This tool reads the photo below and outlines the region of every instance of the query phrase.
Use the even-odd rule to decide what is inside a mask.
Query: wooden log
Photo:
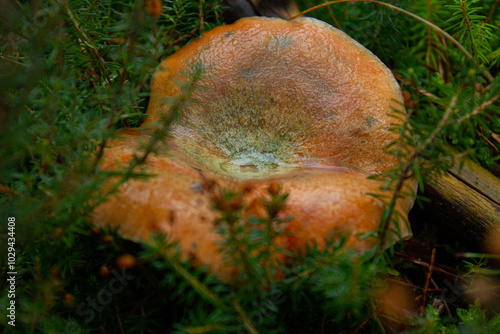
[[[435,226],[437,236],[441,240],[453,243],[457,242],[477,250],[485,250],[485,239],[500,231],[500,179],[475,163],[468,161],[460,170],[458,165],[442,175],[434,175],[425,185],[422,195],[430,199],[430,203],[425,203],[421,209],[417,205],[410,214],[410,221],[415,225],[427,224],[427,228]]]

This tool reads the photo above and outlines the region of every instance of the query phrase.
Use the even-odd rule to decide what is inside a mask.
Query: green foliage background
[[[160,17],[147,12],[151,1],[77,1],[2,1],[0,13],[0,173],[1,269],[0,323],[5,333],[152,333],[163,332],[202,333],[258,332],[263,333],[364,332],[390,332],[403,327],[410,332],[464,332],[472,327],[500,333],[500,321],[492,309],[482,310],[479,304],[460,304],[450,317],[439,312],[429,297],[424,316],[416,316],[402,324],[389,326],[377,309],[376,294],[386,286],[383,276],[400,270],[390,254],[375,251],[356,257],[337,240],[322,251],[313,246],[305,253],[296,255],[285,267],[265,266],[271,254],[248,255],[259,245],[275,237],[266,229],[249,236],[242,233],[246,226],[276,224],[276,210],[287,201],[285,193],[269,192],[267,200],[268,216],[243,222],[236,207],[232,213],[219,207],[225,218],[219,224],[229,253],[247,261],[242,278],[247,284],[232,286],[219,281],[201,269],[195,270],[165,250],[171,248],[160,235],[153,243],[137,245],[122,239],[113,231],[96,231],[87,220],[92,209],[110,195],[101,189],[110,175],[99,170],[98,159],[107,142],[120,128],[138,126],[143,119],[149,98],[149,80],[158,63],[191,40],[222,23],[222,2],[214,0],[165,1]],[[412,173],[423,183],[428,173],[447,169],[458,155],[465,155],[498,173],[500,119],[499,114],[500,16],[497,1],[404,0],[387,2],[409,11],[442,28],[461,42],[472,56],[472,60],[430,27],[380,4],[353,2],[336,4],[309,13],[347,32],[381,58],[395,72],[405,94],[408,117],[399,113],[411,130],[400,134],[408,146],[389,148],[402,159],[401,166],[387,176],[394,183]],[[16,217],[16,327],[7,326],[7,261],[7,217]],[[124,286],[103,308],[90,305],[118,274],[125,278]],[[121,175],[121,181],[145,177],[136,166],[143,162],[140,158]],[[136,265],[123,272],[116,263],[125,253],[134,256]],[[285,281],[271,282],[272,272],[279,269],[285,272]],[[169,119],[156,134],[155,141],[168,134]],[[321,2],[302,0],[298,6],[304,10]],[[222,203],[240,195],[224,193]],[[184,100],[176,101],[180,113]]]

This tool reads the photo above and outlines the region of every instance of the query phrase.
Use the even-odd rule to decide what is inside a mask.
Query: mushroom
[[[195,64],[202,65],[203,73],[191,95],[196,102],[185,107],[168,140],[168,150],[148,157],[145,170],[156,176],[146,181],[130,180],[121,186],[118,197],[111,198],[95,210],[93,219],[96,224],[118,227],[122,235],[133,240],[149,240],[153,231],[164,231],[169,239],[178,242],[182,257],[191,259],[195,266],[207,265],[209,270],[225,280],[232,280],[237,270],[226,264],[220,250],[222,238],[216,231],[217,212],[212,209],[211,194],[202,186],[209,180],[215,180],[220,186],[245,190],[242,202],[250,216],[254,202],[278,181],[289,196],[283,215],[292,217],[286,224],[287,234],[278,241],[290,250],[300,250],[312,242],[324,247],[326,238],[348,233],[347,246],[362,251],[370,249],[377,240],[358,236],[378,229],[384,210],[383,203],[373,194],[390,195],[390,190],[380,190],[384,183],[368,177],[396,167],[399,159],[385,152],[387,144],[398,140],[398,133],[390,130],[396,121],[390,114],[394,108],[403,109],[400,88],[388,68],[373,54],[344,33],[321,21],[311,18],[301,18],[290,21],[272,18],[244,18],[233,24],[217,27],[184,47],[161,63],[152,80],[148,116],[141,128],[152,128],[163,114],[170,113],[168,99],[180,95],[182,84],[189,81]],[[121,137],[111,142],[101,162],[101,169],[116,170],[130,161],[140,142],[148,140],[148,135],[137,131],[126,130]],[[410,238],[411,232],[406,219],[415,199],[411,195],[397,201],[396,208],[400,218],[398,226],[391,225],[391,230],[398,231],[401,238]],[[410,180],[406,186],[410,192],[416,192],[416,183]]]

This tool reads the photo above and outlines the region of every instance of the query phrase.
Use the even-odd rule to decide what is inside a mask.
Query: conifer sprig
[[[481,11],[483,7],[479,7],[479,0],[454,0],[454,4],[447,6],[453,11],[453,15],[446,23],[450,24],[447,30],[454,31],[460,43],[464,45],[471,53],[472,57],[478,61],[478,62],[487,64],[489,60],[489,55],[492,51],[490,44],[490,42],[493,38],[493,30],[498,28],[488,23],[485,23],[486,17],[477,13]]]

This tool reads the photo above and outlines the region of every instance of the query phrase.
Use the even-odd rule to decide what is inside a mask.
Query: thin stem
[[[168,35],[168,37],[171,37],[177,27],[178,22],[181,14],[182,5],[180,0],[178,2],[178,6],[176,14],[176,17],[172,27],[169,32]]]
[[[176,99],[172,106],[168,115],[161,119],[160,125],[156,128],[154,133],[144,148],[140,151],[143,153],[139,156],[134,153],[133,158],[130,162],[127,168],[116,183],[112,186],[110,190],[106,193],[105,197],[117,191],[117,189],[131,177],[135,168],[140,165],[144,164],[149,156],[154,151],[154,147],[162,140],[166,137],[173,123],[180,113],[183,106],[190,98],[195,86],[201,75],[201,71],[199,69],[193,76],[188,86],[182,95]],[[106,137],[101,143],[99,152],[96,158],[94,167],[98,168],[98,163],[102,157],[104,149],[106,145]]]
[[[422,143],[414,150],[410,156],[410,159],[414,159],[418,154],[430,144],[441,131],[448,121],[449,118],[456,104],[458,99],[458,95],[454,95],[440,121],[436,127],[423,143]]]
[[[80,27],[72,12],[69,7],[69,5],[66,5],[65,8],[67,13],[75,28],[80,34],[85,41],[87,46],[88,46],[96,58],[99,66],[103,75],[105,76],[107,82],[110,83],[111,81],[108,75],[107,70],[105,66],[102,58],[99,52],[97,47],[93,42],[88,36],[84,30]]]
[[[425,311],[427,295],[429,288],[429,283],[432,277],[432,275],[434,268],[435,262],[436,248],[433,248],[430,262],[426,276],[426,278],[423,289],[422,290],[422,303],[420,311],[420,315],[423,316]]]
[[[500,2],[500,0],[496,0],[492,7],[486,20],[485,23],[487,23],[491,21],[498,6]]]
[[[379,233],[380,241],[373,256],[374,257],[380,253],[384,248],[385,241],[387,237],[387,234],[397,200],[400,198],[404,183],[410,176],[417,156],[433,141],[447,123],[450,116],[457,102],[458,97],[456,94],[452,99],[439,123],[433,131],[422,144],[418,145],[409,156],[408,161],[401,169],[399,174],[399,178],[390,201],[389,206],[386,210],[381,222],[380,235]]]
[[[211,303],[215,306],[219,308],[224,308],[224,302],[186,269],[179,264],[176,260],[172,259],[168,254],[164,254],[164,257],[173,268],[179,274],[190,283],[193,288],[207,301]]]
[[[204,24],[204,17],[203,8],[204,0],[199,0],[199,10],[200,26],[199,30],[201,34],[203,32]]]
[[[477,115],[485,109],[494,103],[500,98],[500,94],[493,96],[490,100],[484,102],[470,113],[460,118],[456,121],[456,125],[460,125],[463,122]]]
[[[25,67],[25,65],[24,64],[11,59],[10,57],[7,57],[0,55],[0,59],[3,59],[7,61],[15,64],[21,66]]]
[[[238,313],[240,317],[243,321],[247,330],[252,334],[257,334],[259,333],[255,327],[253,325],[250,320],[248,316],[243,309],[239,303],[235,300],[233,300],[233,305],[235,309]]]
[[[475,51],[476,49],[476,45],[473,36],[471,24],[468,16],[467,9],[465,6],[465,2],[462,2],[461,6],[462,14],[463,19],[464,17],[467,32],[469,36],[469,38],[471,45],[472,56],[475,57],[476,55]]]

